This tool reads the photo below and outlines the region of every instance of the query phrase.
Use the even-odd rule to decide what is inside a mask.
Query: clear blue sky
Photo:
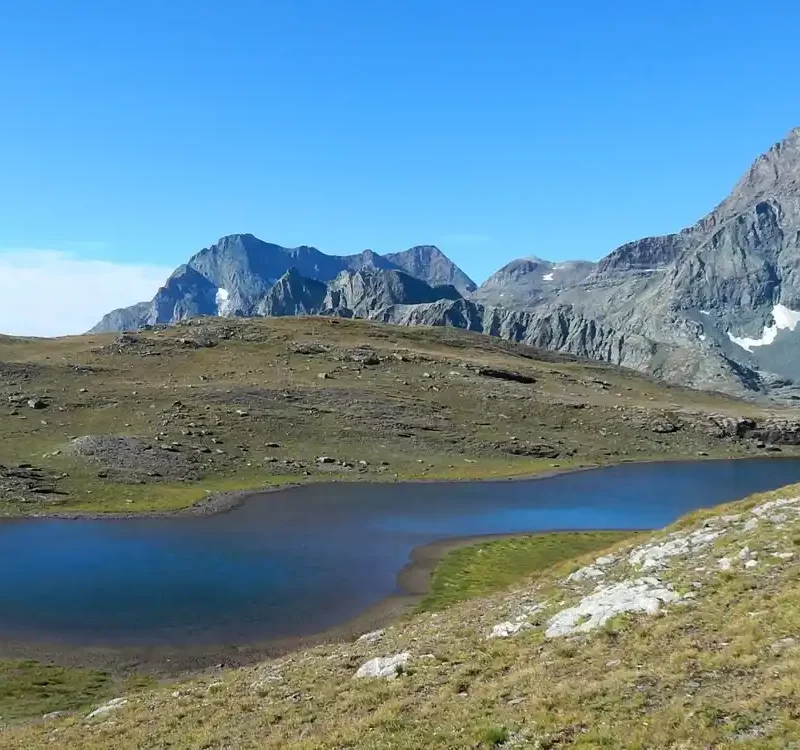
[[[393,251],[421,243],[437,243],[479,281],[503,263],[521,255],[598,258],[626,240],[682,228],[714,207],[756,155],[800,123],[798,31],[800,7],[796,2],[695,2],[484,0],[136,0],[30,0],[3,4],[0,55],[0,248],[62,248],[90,258],[174,266],[226,233],[247,232],[284,245],[312,244],[327,252]]]

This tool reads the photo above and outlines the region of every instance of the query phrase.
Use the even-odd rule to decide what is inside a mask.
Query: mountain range
[[[108,313],[93,331],[98,332],[129,330],[205,314],[241,316],[315,314],[367,318],[405,325],[449,325],[623,365],[689,387],[777,398],[800,398],[800,293],[800,127],[756,159],[725,200],[694,225],[671,235],[644,238],[621,246],[596,263],[588,261],[551,262],[534,257],[512,261],[478,286],[437,248],[429,244],[382,256],[369,250],[350,256],[331,256],[311,247],[286,248],[262,241],[249,234],[232,235],[201,251],[174,272],[152,301]]]

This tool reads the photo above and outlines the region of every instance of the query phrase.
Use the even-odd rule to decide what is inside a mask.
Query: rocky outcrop
[[[385,309],[397,305],[411,305],[434,302],[440,300],[456,300],[461,299],[459,292],[452,286],[432,287],[426,283],[404,272],[393,270],[384,271],[366,270],[341,272],[328,286],[321,310],[325,314],[340,315],[346,317],[373,318]]]
[[[625,613],[644,613],[652,615],[658,613],[662,605],[678,601],[680,597],[670,584],[664,584],[654,576],[619,582],[608,586],[602,586],[582,599],[577,605],[560,611],[549,620],[545,635],[548,639],[588,632],[602,626],[615,616]]]
[[[723,572],[741,572],[757,568],[779,570],[782,565],[793,560],[794,551],[780,551],[789,538],[781,533],[789,523],[796,525],[800,519],[800,497],[783,497],[764,502],[744,512],[712,516],[686,529],[670,530],[632,548],[627,546],[615,554],[601,556],[592,563],[575,571],[562,581],[551,600],[531,606],[526,599],[514,619],[497,623],[488,634],[489,638],[510,638],[541,626],[541,612],[550,612],[543,625],[545,639],[584,635],[598,629],[620,614],[658,614],[665,606],[679,603],[687,607]],[[577,595],[569,606],[562,606]],[[519,610],[520,604],[511,602]]]
[[[327,287],[324,283],[302,277],[296,269],[292,268],[286,272],[255,307],[255,315],[266,316],[287,316],[307,314],[316,314],[321,310],[327,291]]]
[[[679,424],[715,437],[751,440],[776,446],[785,445],[800,445],[800,418],[796,420],[778,417],[754,418],[716,414],[700,413],[686,413],[673,418]]]

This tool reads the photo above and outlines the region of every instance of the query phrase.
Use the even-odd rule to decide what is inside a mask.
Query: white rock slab
[[[411,655],[407,652],[387,657],[377,657],[367,662],[361,666],[354,676],[354,678],[373,678],[394,679],[411,660]]]
[[[595,592],[583,598],[578,605],[561,611],[549,620],[545,635],[550,638],[591,631],[601,626],[617,614],[628,612],[642,612],[653,615],[658,612],[662,604],[677,601],[681,598],[675,591],[660,582],[657,578],[647,577],[598,588]]]
[[[91,719],[103,716],[128,703],[128,700],[124,698],[116,698],[97,708],[87,715],[86,719]]]

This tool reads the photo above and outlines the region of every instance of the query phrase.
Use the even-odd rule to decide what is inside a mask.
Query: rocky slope
[[[790,399],[800,398],[800,387],[793,382],[800,377],[800,221],[800,129],[795,129],[755,162],[723,202],[693,226],[671,235],[645,238],[619,247],[596,264],[584,261],[552,263],[534,257],[511,262],[476,289],[470,279],[435,247],[422,246],[384,257],[368,251],[354,256],[329,256],[309,247],[289,249],[264,243],[249,235],[230,236],[200,253],[175,272],[151,303],[111,312],[95,330],[108,331],[172,322],[196,315],[233,315],[314,313],[368,318],[407,325],[455,326],[630,367],[672,382],[698,388]],[[289,293],[301,295],[302,305],[275,303]],[[308,297],[311,280],[330,284],[320,303],[321,286]],[[298,290],[288,290],[283,276],[291,267],[298,273],[290,281]],[[421,282],[398,281],[401,272]],[[280,278],[282,286],[272,294],[272,287]],[[365,286],[360,294],[352,285]]]
[[[791,382],[800,376],[800,357],[797,353],[800,300],[798,281],[800,270],[800,129],[795,129],[758,159],[719,206],[693,226],[673,235],[647,238],[624,245],[600,261],[588,275],[572,284],[552,287],[552,294],[543,296],[541,285],[515,296],[513,306],[533,310],[538,331],[533,340],[564,351],[580,353],[632,367],[687,385],[738,392],[745,391],[795,395]],[[490,279],[476,294],[476,299],[500,303],[503,284]]]
[[[245,668],[219,670],[208,675],[126,694],[77,712],[6,728],[0,735],[7,747],[159,748],[164,747],[344,749],[627,747],[632,748],[788,748],[797,746],[800,655],[796,624],[800,603],[797,542],[800,525],[800,487],[796,486],[714,510],[693,514],[668,529],[556,567],[501,594],[473,600],[363,635],[353,643],[325,645]]]
[[[672,235],[646,238],[621,246],[595,265],[584,262],[554,264],[534,258],[512,262],[489,279],[471,296],[471,303],[457,302],[395,313],[394,322],[459,325],[518,341],[611,362],[652,374],[669,382],[739,394],[768,394],[775,398],[798,399],[800,392],[794,381],[800,376],[800,330],[795,330],[800,319],[800,129],[796,129],[757,160],[722,203],[694,226]]]
[[[526,309],[533,308],[539,303],[551,299],[560,292],[584,281],[595,269],[597,264],[589,261],[570,261],[555,263],[535,257],[513,260],[499,270],[480,285],[471,298],[486,305]]]

